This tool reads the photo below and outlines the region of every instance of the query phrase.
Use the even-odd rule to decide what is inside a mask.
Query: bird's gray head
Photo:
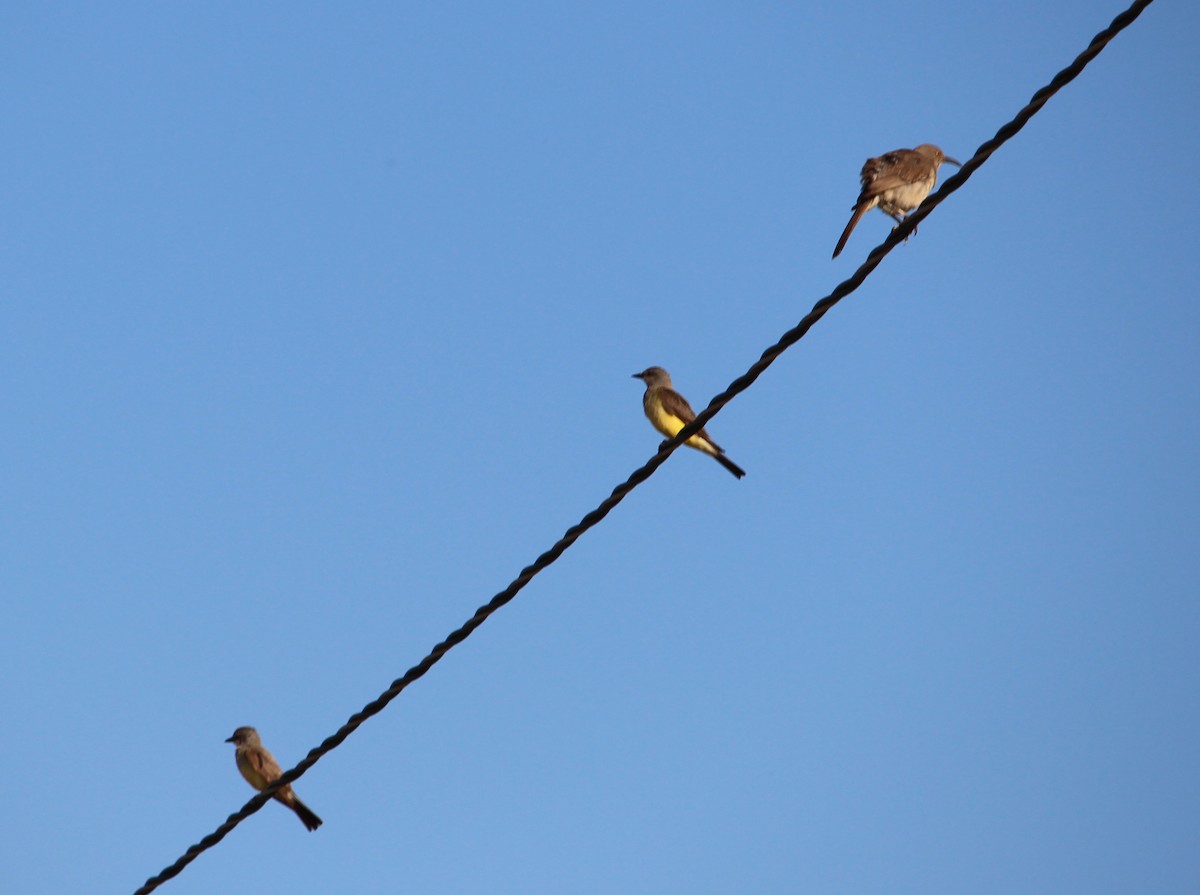
[[[639,373],[633,374],[633,378],[641,379],[648,387],[663,386],[671,387],[671,379],[669,373],[663,368],[656,366],[652,366]]]
[[[236,729],[231,737],[225,741],[239,745],[244,745],[253,744],[259,741],[259,736],[257,732],[253,727],[244,726]]]
[[[953,158],[946,156],[940,148],[931,144],[921,144],[914,151],[930,159],[936,167],[945,162],[961,167],[961,163]]]

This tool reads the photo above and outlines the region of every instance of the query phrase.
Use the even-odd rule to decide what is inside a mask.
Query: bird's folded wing
[[[894,150],[878,158],[868,159],[861,172],[862,193],[863,197],[872,197],[892,189],[921,180],[928,175],[929,161],[912,150]]]
[[[255,772],[268,784],[281,776],[282,771],[277,762],[264,751],[260,749],[251,749],[246,754],[247,760]]]
[[[682,420],[685,425],[695,419],[695,414],[686,400],[678,393],[669,389],[664,389],[660,394],[663,409],[666,413]]]

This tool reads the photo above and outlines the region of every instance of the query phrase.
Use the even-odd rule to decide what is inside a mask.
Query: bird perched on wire
[[[282,770],[272,754],[263,745],[258,732],[252,727],[238,727],[227,741],[236,745],[235,758],[238,769],[246,780],[256,790],[261,791],[282,775]],[[290,784],[277,789],[273,797],[295,812],[309,831],[315,830],[322,824],[322,820],[296,797]]]
[[[655,428],[668,438],[675,436],[686,425],[694,420],[696,415],[686,400],[674,390],[670,376],[666,370],[656,365],[632,376],[640,379],[647,385],[643,398],[643,406],[645,414]],[[740,479],[746,472],[725,456],[724,450],[713,441],[703,428],[684,443],[688,446],[710,455],[736,477]]]
[[[903,221],[906,214],[917,208],[935,186],[939,167],[944,162],[961,167],[961,163],[945,155],[939,147],[929,144],[923,144],[913,149],[898,149],[866,161],[860,175],[862,187],[851,218],[837,244],[832,257],[836,258],[842,251],[850,235],[862,217],[876,206],[899,222]]]

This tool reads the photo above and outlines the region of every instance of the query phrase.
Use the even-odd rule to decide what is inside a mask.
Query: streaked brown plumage
[[[643,398],[643,406],[645,414],[655,428],[669,438],[673,437],[686,425],[694,420],[696,415],[686,400],[674,389],[669,375],[665,369],[654,366],[632,376],[645,382],[646,388]],[[723,449],[714,442],[703,428],[684,443],[688,446],[710,455],[740,480],[746,472],[726,457]]]
[[[833,259],[841,253],[850,235],[863,216],[876,206],[899,222],[903,221],[906,214],[917,208],[928,195],[936,183],[938,169],[943,162],[961,166],[959,162],[945,155],[939,147],[929,144],[923,144],[913,149],[898,149],[878,157],[868,159],[861,170],[861,191],[852,216],[834,250]]]
[[[242,775],[254,789],[261,791],[282,775],[282,770],[272,754],[263,745],[257,731],[251,727],[239,727],[227,741],[236,744],[235,757],[237,766]],[[294,811],[309,831],[315,830],[322,824],[322,820],[296,797],[290,785],[285,785],[276,791],[273,797]]]

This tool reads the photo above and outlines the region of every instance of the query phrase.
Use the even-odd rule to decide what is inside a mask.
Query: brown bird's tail
[[[323,824],[323,820],[297,798],[293,794],[290,803],[287,803],[298,816],[309,831],[313,831]]]
[[[864,201],[856,205],[854,212],[851,218],[839,240],[831,258],[836,259],[842,251],[852,232],[865,213],[872,207],[871,203]]]
[[[718,453],[713,455],[716,460],[737,478],[740,479],[746,475],[745,471],[724,455],[724,454]]]

